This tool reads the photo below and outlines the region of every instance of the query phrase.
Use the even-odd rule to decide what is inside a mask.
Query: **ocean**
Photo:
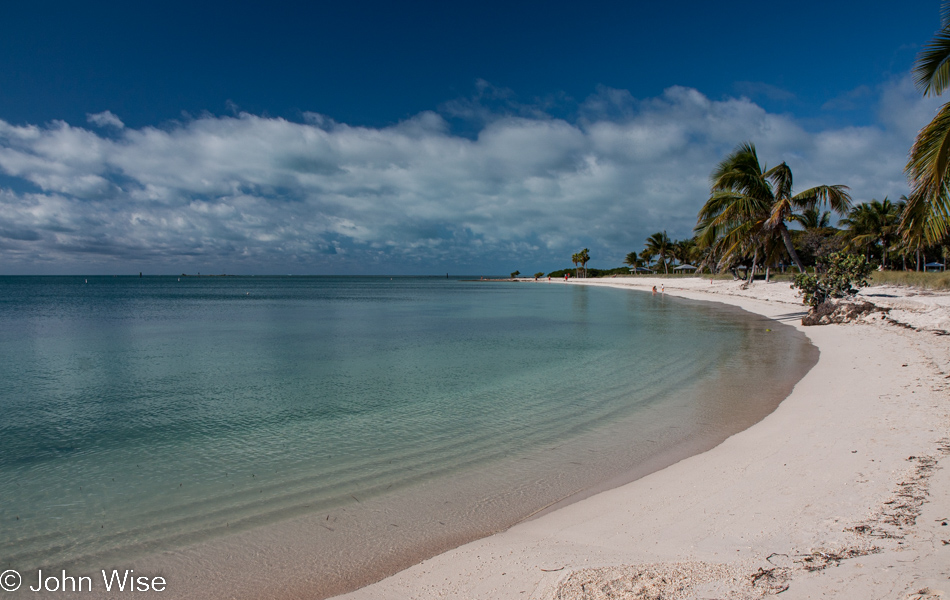
[[[570,285],[473,281],[440,277],[62,277],[0,277],[0,570],[89,569],[124,564],[159,565],[170,581],[220,567],[214,556],[231,556],[232,584],[240,587],[241,562],[235,550],[316,556],[315,597],[339,592],[397,570],[441,550],[507,527],[553,505],[628,480],[713,445],[769,414],[817,358],[817,351],[795,329],[728,307],[627,291]],[[260,578],[283,579],[287,575],[277,567]]]

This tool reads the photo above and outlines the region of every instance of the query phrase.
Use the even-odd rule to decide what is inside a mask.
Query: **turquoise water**
[[[516,499],[505,496],[504,519],[516,519],[556,499],[629,470],[639,458],[623,449],[638,441],[637,424],[674,444],[696,433],[746,425],[774,408],[776,394],[753,394],[741,401],[698,401],[700,390],[785,371],[809,356],[805,340],[738,311],[626,291],[576,286],[474,282],[437,278],[283,277],[178,278],[174,277],[0,277],[0,568],[30,569],[93,562],[97,556],[133,557],[215,539],[375,497],[381,503],[398,489],[404,498],[425,484],[482,472],[504,491],[520,485]],[[540,467],[534,489],[513,461],[556,443],[576,441],[576,452],[589,452],[588,439],[619,422],[630,439],[606,453],[612,455],[570,476],[556,464]],[[664,423],[675,423],[685,434],[666,436]]]

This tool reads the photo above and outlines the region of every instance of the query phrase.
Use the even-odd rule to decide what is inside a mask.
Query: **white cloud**
[[[847,183],[858,201],[907,193],[902,170],[914,133],[930,116],[936,101],[921,99],[905,77],[879,89],[880,118],[876,125],[811,132],[789,115],[771,114],[746,97],[713,101],[694,89],[673,86],[657,98],[637,99],[625,91],[602,88],[580,105],[576,122],[553,118],[536,107],[515,106],[507,91],[481,86],[480,97],[445,114],[454,118],[466,109],[480,124],[476,136],[455,136],[442,115],[428,111],[386,128],[354,127],[309,112],[302,123],[241,113],[222,117],[208,115],[164,128],[123,129],[108,137],[60,121],[44,126],[14,126],[0,120],[0,171],[20,184],[0,191],[0,260],[8,272],[63,270],[130,270],[266,272],[501,272],[559,267],[579,248],[591,247],[595,266],[617,266],[628,251],[640,249],[647,234],[666,229],[674,238],[690,235],[697,211],[708,195],[708,173],[738,142],[753,141],[767,164],[789,161],[799,189],[821,183]],[[88,117],[96,125],[122,126],[109,111]],[[500,99],[507,107],[491,113],[485,102]]]
[[[119,129],[123,129],[125,126],[121,119],[110,111],[107,110],[102,112],[93,114],[87,114],[87,121],[99,127],[113,127]]]

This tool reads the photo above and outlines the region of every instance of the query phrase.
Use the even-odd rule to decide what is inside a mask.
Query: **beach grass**
[[[899,285],[913,287],[930,290],[950,290],[950,272],[885,271],[875,271],[872,275],[872,283],[875,285]]]
[[[895,285],[919,288],[929,290],[950,290],[950,272],[883,271],[873,271],[871,279],[871,285]],[[679,279],[700,278],[717,280],[730,280],[735,279],[731,273],[710,274],[706,273],[698,275],[691,273],[668,274],[658,273],[646,275],[618,275],[619,278],[628,278],[634,280],[639,277],[645,277],[675,280]],[[770,280],[774,282],[793,282],[796,271],[790,270],[785,273],[771,273]],[[756,274],[756,281],[764,280],[764,274]]]

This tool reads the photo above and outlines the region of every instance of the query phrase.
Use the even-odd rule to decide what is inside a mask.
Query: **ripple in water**
[[[373,580],[441,550],[507,526],[573,493],[619,483],[711,445],[768,414],[816,359],[817,351],[792,329],[730,308],[623,291],[572,286],[492,283],[426,278],[245,277],[239,278],[134,278],[0,277],[0,381],[0,567],[30,572],[38,568],[98,567],[105,561],[133,563],[185,578],[230,564],[232,583],[247,592],[263,581],[297,585],[301,556],[320,557],[308,591],[321,596]],[[243,581],[240,574],[262,548],[287,550],[269,575]]]

